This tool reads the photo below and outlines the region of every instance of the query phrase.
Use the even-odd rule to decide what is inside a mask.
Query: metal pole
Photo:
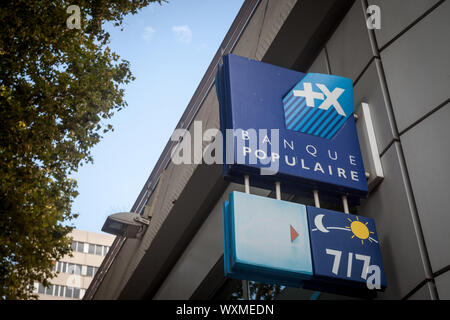
[[[348,205],[347,196],[345,195],[343,195],[342,198],[344,210],[345,211],[343,212],[348,214],[349,213],[349,209]]]
[[[319,195],[318,190],[313,190],[314,197],[315,207],[320,208],[320,206]],[[315,300],[320,296],[321,292],[317,291],[311,295],[310,300]]]
[[[250,295],[249,284],[248,280],[242,280],[243,299],[246,300],[250,300]],[[250,194],[250,188],[249,175],[244,175],[244,184],[245,192],[246,194]]]
[[[281,200],[281,190],[280,183],[281,182],[277,181],[275,183],[275,188],[276,198],[277,200]]]
[[[250,188],[249,177],[248,175],[244,175],[244,181],[245,193],[249,194],[250,192]]]
[[[315,207],[320,208],[320,204],[318,190],[313,190],[314,197]]]
[[[249,288],[249,284],[248,280],[242,280],[243,299],[246,300],[250,300]]]

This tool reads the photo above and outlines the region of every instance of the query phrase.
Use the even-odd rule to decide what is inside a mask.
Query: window
[[[78,242],[77,245],[77,251],[80,252],[84,252],[84,245],[86,245],[82,242]]]
[[[93,277],[98,269],[97,267],[84,265],[70,263],[64,262],[58,262],[56,266],[56,271],[61,273],[65,273]]]
[[[80,289],[78,288],[74,288],[73,291],[73,298],[79,299],[80,297]]]
[[[78,264],[76,265],[75,266],[75,274],[77,275],[81,275],[82,267],[82,266]]]
[[[86,247],[88,244],[83,242],[73,241],[71,246],[74,252],[75,251],[80,252],[84,252],[85,245]]]
[[[45,288],[41,283],[37,284],[37,292],[40,294],[44,294],[54,296],[55,296],[78,299],[82,299],[85,293],[85,290],[80,288],[63,286],[64,285],[51,285],[47,288]]]
[[[87,270],[86,274],[87,276],[92,277],[94,276],[94,267],[90,266],[87,266]]]
[[[65,293],[65,297],[71,298],[72,297],[73,289],[72,287],[66,287]]]
[[[77,251],[84,252],[91,254],[101,255],[102,256],[106,256],[110,248],[108,247],[110,246],[105,246],[87,243],[84,243],[78,242],[77,249]],[[83,246],[82,248],[79,246]]]
[[[69,263],[67,265],[67,273],[71,274],[75,274],[75,264]]]
[[[45,293],[47,295],[53,295],[53,293],[54,285],[50,285],[50,286],[46,288]]]
[[[64,273],[68,272],[67,269],[67,263],[65,262],[57,262],[56,265],[56,272],[60,273]]]
[[[81,268],[82,266],[78,264],[76,264],[68,263],[68,273],[71,274],[81,275]]]

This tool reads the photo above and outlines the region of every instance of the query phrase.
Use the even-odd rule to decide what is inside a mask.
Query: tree
[[[125,14],[134,14],[152,2],[161,4],[161,0],[66,1],[60,0],[16,0],[0,2],[0,11],[0,125],[0,297],[4,299],[20,299],[35,298],[32,293],[33,282],[42,282],[45,286],[53,275],[52,264],[71,251],[67,234],[73,229],[66,224],[77,216],[71,212],[71,203],[77,194],[75,181],[68,177],[84,163],[92,161],[90,150],[112,126],[106,121],[125,106],[123,86],[133,80],[128,61],[122,60],[108,47],[109,35],[103,28],[106,21],[120,27]]]
[[[272,284],[260,283],[260,282],[248,281],[249,289],[249,296],[250,300],[275,300],[279,293],[286,287]],[[243,291],[242,281],[239,281],[238,284],[239,284],[231,294],[230,300],[242,300],[244,296]]]

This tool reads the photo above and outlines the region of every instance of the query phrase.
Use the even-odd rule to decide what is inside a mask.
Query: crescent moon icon
[[[318,230],[324,233],[328,233],[329,231],[324,226],[322,220],[324,216],[323,214],[320,214],[316,216],[314,220],[314,223]]]

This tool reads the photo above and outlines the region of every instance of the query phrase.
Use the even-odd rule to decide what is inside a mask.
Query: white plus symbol
[[[306,101],[306,105],[310,107],[315,107],[314,99],[317,99],[324,100],[324,96],[323,93],[318,92],[314,92],[312,88],[312,84],[310,83],[304,83],[303,86],[304,86],[304,90],[294,90],[292,95],[296,96],[305,97]]]

